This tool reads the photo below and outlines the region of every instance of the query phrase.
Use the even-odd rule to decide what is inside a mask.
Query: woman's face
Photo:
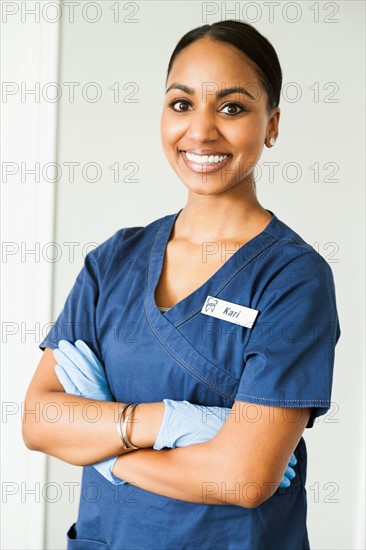
[[[205,36],[184,49],[175,59],[167,83],[167,89],[161,119],[161,135],[163,148],[169,163],[189,190],[201,194],[218,194],[249,181],[254,181],[255,166],[259,159],[266,139],[276,138],[280,110],[276,107],[269,116],[266,109],[267,95],[259,81],[255,71],[241,51],[226,43],[214,41]],[[237,90],[224,95],[229,89],[243,87],[253,98]]]

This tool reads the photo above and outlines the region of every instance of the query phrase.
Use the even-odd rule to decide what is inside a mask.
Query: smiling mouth
[[[231,161],[232,155],[224,153],[215,155],[199,155],[180,150],[179,153],[186,167],[187,168],[194,173],[199,174],[205,173],[206,174],[214,174],[223,170],[226,165]]]
[[[184,154],[188,160],[197,164],[213,165],[218,164],[222,162],[232,155],[224,153],[212,154],[195,154],[182,150],[178,151]]]

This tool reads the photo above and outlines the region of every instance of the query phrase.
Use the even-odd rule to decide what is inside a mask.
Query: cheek
[[[178,130],[176,122],[168,115],[162,115],[160,128],[161,132],[161,141],[163,150],[168,161],[172,167],[175,162],[176,155],[177,151],[177,145],[179,141],[181,134]]]
[[[172,146],[175,142],[181,138],[185,131],[185,123],[183,119],[178,118],[167,111],[168,112],[163,113],[161,119],[161,132],[162,142],[168,146]]]
[[[258,150],[262,147],[262,141],[264,140],[263,131],[260,124],[250,124],[239,128],[231,138],[236,145],[238,152],[242,152],[246,156],[253,154],[256,154]]]

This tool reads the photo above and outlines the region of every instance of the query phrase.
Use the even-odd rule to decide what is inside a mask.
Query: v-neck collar
[[[176,327],[200,312],[206,299],[207,295],[216,296],[239,270],[264,249],[277,239],[272,235],[272,230],[279,220],[272,211],[266,210],[273,216],[262,231],[239,248],[215,273],[198,288],[170,308],[163,314],[159,309],[155,301],[155,291],[161,275],[167,246],[177,218],[182,210],[181,208],[177,213],[165,217],[155,236],[150,252],[145,303],[146,311],[151,320],[159,325],[168,321]]]

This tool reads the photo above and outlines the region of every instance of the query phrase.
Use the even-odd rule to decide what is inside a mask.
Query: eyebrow
[[[222,89],[216,93],[216,97],[219,99],[228,95],[239,93],[247,96],[253,100],[256,98],[250,94],[246,88],[242,87],[229,87],[231,88]],[[194,89],[186,85],[175,82],[173,82],[168,88],[165,93],[166,95],[170,90],[175,89],[181,90],[185,92],[190,95],[194,95],[195,92]]]

